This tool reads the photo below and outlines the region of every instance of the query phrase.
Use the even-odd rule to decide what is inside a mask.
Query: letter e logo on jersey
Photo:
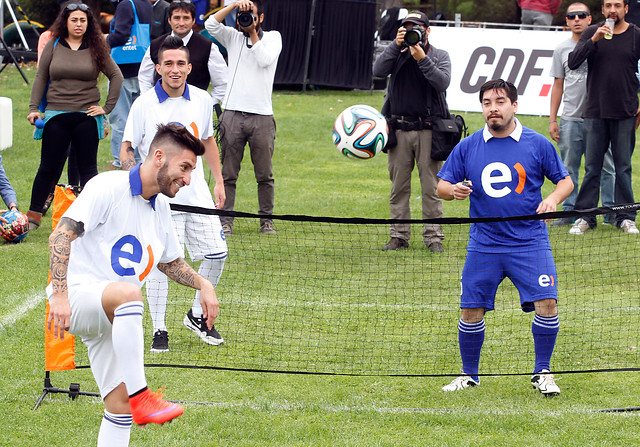
[[[120,276],[133,276],[136,274],[135,269],[131,265],[140,263],[144,252],[141,244],[135,236],[131,235],[125,235],[115,243],[111,251],[111,264],[114,272]],[[141,282],[150,271],[154,260],[153,254],[150,246],[146,248],[149,255],[149,262],[144,271],[139,278]]]
[[[554,286],[555,282],[553,275],[549,275],[544,274],[539,276],[538,281],[539,286],[544,287]]]
[[[509,183],[513,180],[513,176],[511,170],[506,164],[499,162],[494,162],[487,165],[483,170],[481,176],[482,185],[483,189],[488,196],[495,198],[500,198],[506,196],[513,190],[505,185],[499,188],[493,186],[499,183]],[[524,185],[526,180],[526,173],[523,166],[519,163],[515,163],[514,168],[518,174],[518,184],[515,190],[516,194],[521,194],[524,189]],[[492,174],[497,171],[497,175]]]

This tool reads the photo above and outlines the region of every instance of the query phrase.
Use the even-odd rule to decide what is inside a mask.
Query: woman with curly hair
[[[97,153],[99,141],[103,136],[103,116],[112,110],[118,99],[123,77],[118,67],[111,57],[95,16],[86,4],[74,1],[64,4],[51,29],[53,36],[46,45],[41,55],[31,93],[28,120],[33,126],[42,116],[38,109],[44,94],[47,103],[44,115],[44,125],[42,137],[41,162],[33,183],[30,208],[27,214],[32,230],[40,225],[44,204],[50,192],[61,176],[71,143],[74,148],[81,186],[98,173],[97,166]],[[104,106],[99,106],[100,98],[98,79],[101,72],[110,80],[107,99]]]

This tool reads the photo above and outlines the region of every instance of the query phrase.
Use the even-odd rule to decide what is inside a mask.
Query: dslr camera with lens
[[[257,18],[255,14],[253,12],[249,11],[238,11],[237,16],[237,22],[241,27],[246,28],[252,25]]]
[[[419,43],[423,45],[426,43],[426,31],[423,27],[419,26],[412,26],[406,30],[404,37],[404,46],[413,46]]]

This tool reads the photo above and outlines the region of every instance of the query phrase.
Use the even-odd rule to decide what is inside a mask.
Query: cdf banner
[[[445,50],[449,53],[452,65],[451,82],[447,92],[447,100],[450,110],[480,112],[481,108],[478,95],[481,85],[488,80],[500,78],[513,82],[518,90],[518,114],[539,115],[549,115],[551,88],[554,79],[550,75],[553,51],[558,44],[572,37],[570,31],[541,31],[432,26],[429,40],[434,46]]]

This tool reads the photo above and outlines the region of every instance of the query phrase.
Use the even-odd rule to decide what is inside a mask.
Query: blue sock
[[[542,317],[536,313],[532,326],[532,332],[534,341],[535,353],[535,366],[534,373],[537,373],[545,369],[550,371],[550,360],[553,353],[558,332],[559,332],[559,319],[557,315],[553,317]]]
[[[485,326],[484,319],[476,323],[467,323],[460,319],[458,327],[459,333],[459,343],[460,351],[463,367],[463,372],[467,375],[471,376],[474,380],[478,381],[479,364],[480,356],[485,334]]]

